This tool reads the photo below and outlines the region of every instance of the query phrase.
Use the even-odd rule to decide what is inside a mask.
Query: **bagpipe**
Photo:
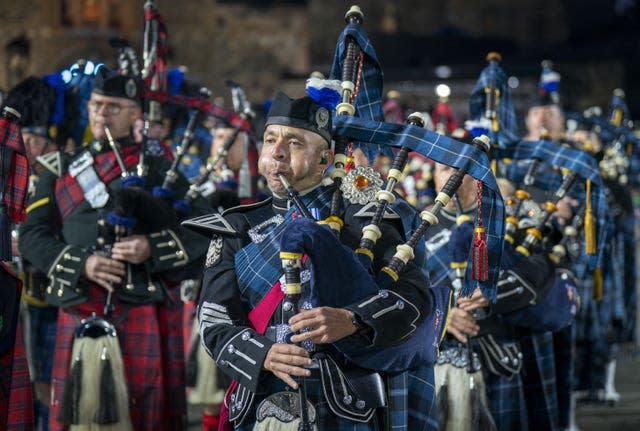
[[[154,188],[154,196],[170,199],[174,197],[173,185],[178,177],[178,169],[183,158],[187,152],[193,141],[194,132],[196,128],[204,118],[204,112],[195,108],[191,113],[189,119],[187,126],[183,134],[180,145],[177,147],[174,159],[170,167],[165,174],[162,186]],[[182,211],[186,214],[190,211],[190,204],[183,200],[179,200],[174,203],[175,208]],[[206,100],[211,96],[211,92],[203,86],[200,90],[200,99]]]
[[[423,211],[404,225],[407,242],[397,247],[396,253],[378,274],[371,274],[372,250],[381,233],[377,224],[394,198],[390,190],[397,180],[396,172],[390,176],[391,185],[377,193],[378,203],[368,202],[367,209],[373,212],[372,222],[364,227],[360,245],[355,252],[333,239],[326,238],[326,229],[321,224],[327,225],[335,232],[339,232],[344,221],[340,218],[341,194],[348,187],[363,190],[370,181],[363,175],[356,175],[350,184],[345,184],[344,165],[346,158],[338,154],[334,168],[335,187],[331,216],[318,224],[297,219],[284,233],[281,244],[283,250],[290,253],[307,253],[312,266],[311,301],[313,306],[343,307],[367,297],[389,294],[406,266],[415,256],[414,248],[424,247],[423,237],[428,227],[436,223],[439,209],[446,206],[467,173],[483,181],[490,191],[482,196],[479,235],[481,244],[475,265],[470,265],[475,271],[474,282],[484,290],[489,298],[495,297],[494,286],[501,247],[497,247],[497,240],[501,243],[503,228],[502,222],[503,206],[487,158],[488,145],[487,138],[477,138],[471,146],[432,132],[413,124],[401,125],[385,123],[366,118],[378,104],[370,103],[362,111],[362,117],[355,116],[359,100],[370,100],[377,97],[368,91],[375,88],[369,80],[381,78],[363,66],[374,62],[378,72],[377,57],[360,26],[362,16],[360,10],[352,8],[347,14],[347,25],[338,42],[336,58],[332,75],[343,76],[341,97],[336,109],[334,137],[338,153],[351,138],[365,149],[397,147],[401,149],[394,163],[395,171],[401,172],[408,151],[416,151],[437,161],[458,168],[439,193],[434,208]],[[365,368],[395,372],[434,362],[450,300],[450,290],[433,288],[434,306],[427,318],[414,322],[415,331],[398,342],[396,346],[370,347],[355,343],[333,343],[352,362]],[[349,274],[349,289],[335,289],[336,274]],[[402,310],[407,304],[400,300],[389,311]],[[325,274],[319,269],[328,265],[333,269],[332,274]],[[463,294],[469,294],[474,287],[463,289]],[[353,81],[364,83],[360,87]],[[417,123],[415,116],[410,122]],[[353,98],[354,105],[348,103]]]
[[[595,159],[585,152],[543,139],[539,141],[521,141],[515,149],[511,164],[506,167],[507,178],[516,184],[524,184],[523,188],[518,187],[516,204],[511,200],[510,228],[511,242],[505,243],[504,274],[499,284],[499,300],[491,309],[503,316],[504,320],[514,325],[542,331],[560,329],[570,323],[577,310],[579,302],[573,281],[557,273],[557,266],[562,267],[567,253],[564,245],[578,237],[577,227],[579,222],[584,228],[585,238],[579,258],[594,271],[599,265],[603,247],[597,248],[596,243],[604,244],[607,229],[608,207],[602,180],[599,175]],[[562,227],[552,222],[551,217],[557,210],[559,201],[566,196],[571,196],[583,203],[577,217],[568,221],[569,225]],[[532,186],[551,195],[540,206],[530,198]],[[579,179],[584,180],[584,186],[580,183]]]
[[[222,146],[212,160],[208,161],[204,171],[193,180],[184,198],[184,200],[190,205],[199,195],[208,196],[215,192],[218,183],[230,180],[233,174],[230,170],[225,169],[228,152],[238,136],[243,130],[240,123],[236,123],[231,133],[227,138]],[[255,113],[251,108],[244,91],[239,84],[229,81],[228,84],[231,88],[234,110],[243,120],[250,121],[255,117]],[[244,185],[250,181],[247,163],[246,151],[245,156],[240,172],[241,177],[239,182]],[[246,192],[240,193],[241,197],[248,197]],[[222,169],[220,176],[216,173],[218,169]]]

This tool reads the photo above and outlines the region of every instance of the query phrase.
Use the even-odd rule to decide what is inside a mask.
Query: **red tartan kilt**
[[[184,355],[183,350],[182,323],[183,308],[178,295],[174,295],[173,305],[166,300],[164,304],[140,305],[135,306],[121,303],[115,298],[113,302],[115,309],[109,321],[115,323],[122,353],[130,400],[130,410],[133,430],[176,431],[186,429],[186,408],[184,378]],[[52,375],[53,394],[50,415],[50,426],[52,431],[65,429],[57,421],[64,384],[69,372],[73,342],[73,334],[78,321],[66,310],[58,314],[58,329]],[[89,316],[92,311],[101,316],[106,297],[106,291],[98,287],[91,287],[90,293],[91,300],[71,309],[82,318]]]
[[[16,340],[14,349],[0,354],[0,387],[2,391],[0,395],[0,429],[10,431],[34,430],[33,403],[32,390],[20,323],[18,323],[16,333]]]

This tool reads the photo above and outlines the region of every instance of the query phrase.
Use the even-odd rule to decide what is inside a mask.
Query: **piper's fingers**
[[[308,318],[299,319],[293,323],[292,322],[295,316],[290,319],[289,323],[291,327],[292,332],[298,332],[306,328],[312,328],[317,327],[320,323],[318,318],[314,316],[306,317]]]
[[[113,286],[109,282],[102,278],[97,278],[93,280],[95,283],[102,287],[106,290],[110,292],[112,292],[114,291]]]
[[[301,322],[312,321],[316,318],[318,313],[314,308],[309,310],[303,310],[299,312],[290,318],[288,323],[293,326]],[[305,326],[303,326],[298,329],[301,329]]]
[[[466,336],[455,328],[448,325],[447,330],[447,331],[453,335],[457,340],[463,343],[467,343],[467,339]]]
[[[108,272],[104,271],[100,271],[97,275],[100,280],[102,280],[107,283],[114,283],[118,284],[122,282],[122,278],[119,276],[115,274]]]
[[[292,354],[286,354],[274,353],[270,359],[272,367],[276,367],[280,364],[295,366],[310,365],[311,363],[311,359],[305,356]]]
[[[288,374],[277,371],[274,371],[273,374],[278,378],[284,382],[286,384],[294,389],[298,389],[298,385],[296,381],[290,376]]]

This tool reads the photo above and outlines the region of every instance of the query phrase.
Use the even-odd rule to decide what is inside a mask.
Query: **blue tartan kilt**
[[[558,404],[556,382],[556,375],[553,342],[553,336],[551,332],[535,333],[524,331],[518,336],[523,355],[523,365],[522,376],[528,416],[529,430],[558,430]]]
[[[46,307],[29,306],[30,334],[28,334],[32,355],[32,368],[34,375],[31,377],[37,382],[43,382],[50,383],[53,363],[53,353],[55,348],[58,308],[50,306]]]
[[[489,408],[495,423],[499,431],[529,431],[528,423],[527,410],[523,381],[520,374],[516,374],[509,379],[503,376],[496,375],[485,371],[484,376]]]

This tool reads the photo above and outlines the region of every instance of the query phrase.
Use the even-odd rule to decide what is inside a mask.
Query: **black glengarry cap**
[[[114,97],[127,98],[140,104],[141,92],[141,86],[139,81],[136,77],[121,75],[105,66],[101,66],[97,72],[92,91],[98,94],[110,97]]]
[[[332,115],[329,109],[319,106],[314,100],[307,96],[297,99],[292,99],[282,92],[279,92],[274,99],[266,118],[265,127],[272,124],[281,125],[304,129],[318,134],[324,138],[329,145],[331,143]]]

